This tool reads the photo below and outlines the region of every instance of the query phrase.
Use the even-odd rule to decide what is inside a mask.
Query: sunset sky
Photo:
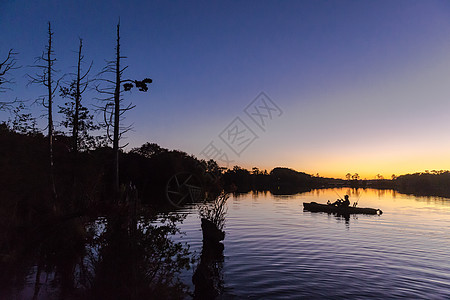
[[[0,60],[11,47],[19,52],[18,61],[22,68],[13,72],[16,82],[11,91],[0,96],[33,99],[46,92],[42,87],[26,87],[25,74],[35,72],[29,67],[41,53],[46,43],[47,21],[52,22],[57,67],[62,73],[72,71],[76,61],[75,52],[80,36],[84,40],[86,61],[94,60],[94,73],[98,72],[114,54],[116,24],[120,15],[123,55],[128,56],[126,78],[151,77],[154,81],[148,93],[131,92],[124,97],[137,105],[127,116],[126,123],[133,124],[135,130],[127,135],[128,149],[150,141],[171,149],[179,149],[204,159],[202,152],[211,142],[232,161],[229,166],[257,167],[269,170],[277,166],[285,166],[304,172],[343,178],[346,173],[359,173],[362,178],[374,178],[377,173],[386,177],[419,171],[450,168],[450,1],[124,1],[20,1],[2,0],[0,4]],[[250,111],[258,101],[251,103],[262,91],[270,98],[265,102],[277,108],[261,127],[244,111],[249,104]],[[226,143],[230,130],[243,125],[256,137],[232,150]],[[93,94],[83,100],[88,104],[97,104]],[[33,106],[31,110],[37,116],[43,113],[39,107]],[[6,120],[9,116],[2,112],[1,119]]]

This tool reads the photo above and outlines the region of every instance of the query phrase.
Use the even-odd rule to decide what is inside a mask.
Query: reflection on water
[[[3,255],[0,266],[1,274],[0,299],[131,299],[160,298],[183,299],[187,294],[189,288],[179,280],[177,274],[184,269],[189,269],[192,262],[188,248],[182,244],[175,242],[169,237],[179,232],[176,226],[184,216],[175,214],[160,217],[155,223],[155,216],[142,215],[138,218],[130,215],[127,210],[119,210],[107,217],[99,218],[91,222],[85,222],[81,217],[51,219],[36,225],[33,230],[29,225],[26,229],[30,232],[17,232],[11,237],[2,241],[2,250],[9,246],[8,255]]]
[[[205,299],[220,294],[222,298],[275,299],[297,298],[314,299],[384,299],[389,298],[450,299],[450,264],[448,257],[450,246],[450,200],[442,198],[408,196],[391,190],[351,189],[344,188],[315,190],[300,194],[286,196],[267,193],[252,193],[235,195],[229,199],[223,248],[216,249],[202,243],[202,234],[197,207],[188,207],[177,214],[153,216],[142,213],[130,218],[129,212],[119,211],[106,217],[87,220],[78,216],[69,216],[49,218],[1,231],[0,284],[0,299],[177,299],[190,298]],[[360,215],[340,216],[303,211],[302,202],[326,203],[346,194],[350,195],[351,202],[358,200],[359,206],[383,209],[383,216]],[[199,261],[192,261],[192,253],[196,253]]]
[[[194,292],[194,299],[212,299],[222,294],[224,282],[223,281],[223,262],[224,260],[222,244],[209,243],[205,241],[203,243],[200,261],[193,275],[192,280],[195,287]]]
[[[397,193],[391,190],[355,189],[315,190],[305,193],[287,196],[258,193],[243,194],[229,199],[228,206],[224,259],[222,268],[224,285],[223,298],[274,299],[337,299],[405,299],[448,299],[450,295],[450,264],[448,257],[450,246],[450,200],[410,196]],[[313,201],[323,203],[337,198],[336,192],[341,196],[349,193],[352,202],[359,198],[359,206],[383,209],[383,215],[351,215],[347,218],[323,213],[303,212],[302,203]],[[187,240],[193,245],[192,250],[201,251],[202,245],[195,241],[201,240],[201,233],[198,228],[200,222],[194,210],[187,209],[188,215],[181,229],[187,232]],[[189,275],[185,275],[184,281],[193,288]]]

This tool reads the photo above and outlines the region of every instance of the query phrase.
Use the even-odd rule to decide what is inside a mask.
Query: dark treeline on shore
[[[395,189],[402,193],[409,194],[413,194],[423,196],[434,196],[445,197],[450,198],[450,172],[447,170],[440,170],[438,171],[434,170],[430,172],[428,171],[418,173],[410,174],[403,175],[393,179]]]
[[[422,195],[432,195],[445,196],[450,194],[450,171],[435,171],[403,175],[389,179],[376,179],[370,180],[352,179],[348,180],[315,176],[287,168],[277,167],[268,172],[254,167],[251,171],[238,166],[227,169],[221,167],[213,160],[207,161],[199,159],[182,151],[165,149],[154,143],[147,143],[138,148],[134,148],[127,152],[120,151],[120,176],[121,191],[130,183],[136,186],[141,202],[156,207],[162,208],[167,204],[167,184],[174,175],[183,172],[190,173],[200,179],[199,183],[210,191],[231,190],[238,192],[247,192],[253,190],[268,190],[275,194],[291,194],[318,188],[342,187],[395,189],[401,192]],[[60,208],[83,211],[112,203],[113,193],[111,188],[112,170],[111,157],[113,153],[112,148],[104,146],[80,152],[75,167],[71,158],[70,137],[63,135],[56,135],[54,145],[55,173],[55,184],[61,199]],[[48,187],[48,169],[46,165],[46,137],[38,133],[17,133],[3,122],[0,126],[0,158],[2,167],[0,175],[3,197],[7,199],[21,199],[21,207],[36,201],[34,209],[39,210],[51,205],[44,200],[51,198],[51,191]],[[77,178],[76,185],[72,184],[74,173]]]

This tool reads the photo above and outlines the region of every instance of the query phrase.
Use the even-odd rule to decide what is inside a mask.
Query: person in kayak
[[[350,196],[346,195],[345,194],[344,199],[341,203],[341,207],[349,207],[350,205],[349,197]]]
[[[333,203],[326,203],[333,206],[342,207],[349,207],[350,203],[348,194],[347,196],[346,194],[344,197],[344,201],[343,199],[338,199]]]

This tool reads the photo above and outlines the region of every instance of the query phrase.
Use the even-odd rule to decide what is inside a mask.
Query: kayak
[[[370,208],[352,207],[353,206],[345,207],[341,207],[325,204],[321,204],[314,202],[306,203],[305,201],[303,204],[304,210],[312,212],[324,212],[328,213],[349,214],[367,214],[376,215],[374,214],[381,215],[382,211],[379,209]]]

